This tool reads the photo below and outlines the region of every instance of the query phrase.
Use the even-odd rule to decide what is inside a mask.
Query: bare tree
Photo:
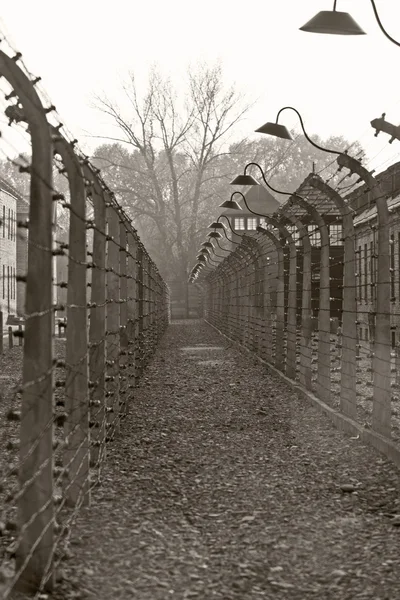
[[[138,223],[138,228],[166,276],[179,273],[180,277],[185,276],[196,251],[200,233],[204,230],[211,200],[218,187],[228,182],[232,169],[224,169],[225,159],[230,153],[228,142],[234,127],[250,107],[233,87],[228,88],[224,85],[221,65],[200,65],[189,71],[187,88],[182,99],[175,91],[170,80],[163,78],[154,68],[150,73],[147,90],[143,98],[139,98],[135,77],[131,74],[129,84],[123,87],[131,109],[125,112],[114,102],[104,97],[97,97],[96,105],[111,118],[119,133],[112,140],[113,144],[100,146],[95,153],[97,163],[111,180],[123,203]]]
[[[352,177],[339,173],[336,159],[336,155],[324,152],[312,146],[303,135],[296,135],[292,132],[295,141],[289,141],[268,136],[261,136],[255,140],[243,140],[231,146],[230,151],[233,160],[236,164],[236,174],[243,172],[243,156],[246,162],[257,162],[262,167],[267,179],[275,189],[287,192],[294,192],[301,184],[311,171],[317,172],[333,186],[337,186],[345,194],[348,187],[352,187],[357,180],[357,176]],[[351,144],[342,136],[331,136],[325,140],[321,139],[317,134],[310,137],[322,147],[342,151],[350,148],[350,154],[360,157],[364,156],[365,152],[358,141]],[[255,168],[253,173],[258,179],[260,174]]]

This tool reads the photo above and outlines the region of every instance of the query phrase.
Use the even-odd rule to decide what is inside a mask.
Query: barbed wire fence
[[[338,170],[347,169],[349,175],[356,173],[362,185],[352,191],[341,182],[333,188],[317,174],[310,175],[307,186],[300,187],[274,215],[262,215],[266,223],[255,232],[245,232],[239,246],[227,247],[231,252],[228,256],[209,263],[195,281],[204,283],[206,290],[206,320],[229,338],[244,346],[306,390],[343,415],[342,426],[346,427],[346,418],[358,423],[363,437],[400,463],[399,377],[400,273],[400,218],[395,198],[400,194],[399,177],[396,190],[392,185],[400,164],[393,165],[378,177],[361,165],[360,161],[344,153],[338,158]],[[331,227],[340,224],[341,240],[332,240]],[[355,431],[349,424],[348,431]]]
[[[119,433],[122,420],[128,415],[132,393],[168,324],[169,318],[168,288],[139,238],[130,218],[118,203],[115,195],[66,129],[40,86],[40,78],[33,77],[23,64],[21,56],[3,38],[0,51],[0,87],[3,92],[0,147],[2,156],[16,165],[30,180],[29,220],[17,222],[17,236],[27,244],[27,273],[17,277],[25,286],[25,329],[16,333],[23,339],[22,379],[14,394],[13,408],[1,417],[16,425],[11,439],[4,440],[11,462],[0,476],[2,573],[0,589],[3,598],[7,598],[16,590],[40,595],[53,589],[58,567],[64,558],[72,525],[81,507],[90,505],[91,491],[101,480],[107,449]],[[69,214],[66,239],[58,235],[56,228],[57,205]],[[69,193],[64,195],[56,188],[53,176],[54,168],[67,179]],[[67,279],[56,281],[54,264],[58,260],[65,261]],[[56,316],[65,324],[65,337],[56,336]],[[30,157],[30,162],[24,158],[23,151]]]

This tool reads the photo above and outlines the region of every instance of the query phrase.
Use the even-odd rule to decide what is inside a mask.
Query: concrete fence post
[[[0,73],[9,82],[17,97],[24,119],[28,123],[32,146],[32,155],[30,169],[30,189],[28,270],[26,282],[25,327],[25,339],[23,355],[23,363],[19,471],[18,526],[23,533],[16,551],[16,570],[19,575],[17,587],[20,591],[37,591],[43,582],[45,591],[51,591],[54,583],[51,567],[53,560],[54,523],[53,488],[53,324],[52,289],[52,224],[53,192],[52,169],[53,147],[45,111],[33,84],[18,65],[18,55],[12,59],[0,50]],[[16,106],[7,107],[9,120],[14,120],[13,111]]]

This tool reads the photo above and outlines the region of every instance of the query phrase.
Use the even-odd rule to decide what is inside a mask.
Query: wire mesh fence
[[[0,147],[3,157],[25,176],[28,199],[25,219],[16,219],[17,211],[4,213],[1,226],[9,232],[7,239],[18,244],[19,253],[25,256],[25,272],[17,271],[16,278],[24,298],[24,327],[14,328],[10,336],[18,335],[24,346],[12,359],[21,376],[13,393],[12,404],[1,417],[3,430],[1,454],[0,499],[3,514],[0,520],[2,576],[0,583],[2,597],[7,598],[15,590],[34,592],[37,597],[53,588],[58,565],[64,557],[72,524],[81,507],[90,505],[91,489],[101,482],[102,467],[108,447],[119,433],[121,422],[128,413],[133,390],[168,323],[168,288],[140,240],[132,222],[87,156],[82,153],[63,125],[39,85],[40,79],[29,74],[18,54],[3,41],[0,57],[1,90],[3,94]],[[3,289],[11,281],[3,274]],[[63,217],[63,228],[57,221],[61,213]]]

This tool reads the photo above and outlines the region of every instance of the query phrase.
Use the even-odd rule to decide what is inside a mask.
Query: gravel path
[[[93,491],[92,507],[81,512],[72,535],[72,557],[64,563],[64,580],[57,589],[56,598],[94,598],[105,600],[219,599],[224,600],[283,599],[354,600],[358,599],[397,600],[400,596],[400,527],[395,515],[400,513],[399,470],[372,450],[334,429],[328,420],[307,404],[253,358],[228,346],[228,342],[203,322],[197,321],[171,324],[132,401],[132,409],[110,454],[104,472],[103,485]]]

